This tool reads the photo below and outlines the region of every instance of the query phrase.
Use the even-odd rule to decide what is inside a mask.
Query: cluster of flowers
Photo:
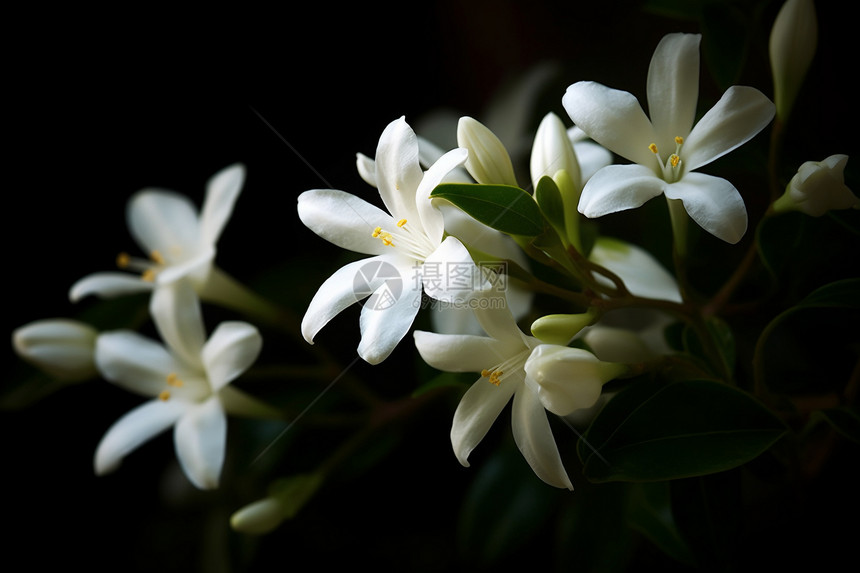
[[[341,190],[314,189],[298,197],[298,217],[313,232],[341,248],[371,256],[343,266],[319,287],[302,320],[301,333],[309,344],[338,313],[370,296],[361,308],[359,356],[371,365],[383,362],[410,332],[424,296],[440,303],[432,315],[435,332],[413,330],[415,348],[428,365],[443,371],[480,373],[454,412],[450,438],[457,458],[463,466],[510,401],[515,442],[537,476],[552,486],[573,489],[552,433],[547,412],[563,417],[586,415],[608,398],[605,383],[641,372],[641,365],[669,351],[660,334],[669,317],[662,312],[686,301],[673,276],[642,248],[606,236],[585,247],[579,217],[595,218],[639,206],[665,194],[672,219],[676,253],[685,255],[685,223],[688,218],[719,239],[734,245],[747,233],[748,217],[742,196],[730,181],[696,171],[745,143],[790,109],[806,64],[796,30],[811,2],[788,0],[771,37],[776,103],[752,87],[734,86],[697,122],[700,35],[669,34],[657,45],[647,74],[648,116],[634,96],[587,80],[570,85],[561,101],[575,127],[568,128],[556,114],[546,114],[534,137],[528,178],[534,193],[521,189],[508,151],[489,129],[469,116],[459,119],[456,149],[445,151],[418,136],[401,116],[383,130],[373,159],[359,153],[356,164],[362,179],[378,189],[385,210]],[[111,471],[135,447],[173,425],[177,458],[190,481],[200,488],[216,488],[224,461],[226,414],[276,415],[271,407],[229,385],[256,361],[263,341],[257,329],[247,322],[224,322],[206,339],[199,302],[203,299],[265,314],[264,302],[256,300],[214,264],[216,242],[243,185],[244,167],[235,164],[213,176],[200,214],[184,196],[146,189],[129,201],[129,228],[149,258],[120,257],[120,265],[140,273],[100,273],[84,278],[71,288],[71,299],[151,291],[149,311],[165,346],[131,331],[98,332],[84,323],[59,319],[32,323],[16,330],[12,339],[18,354],[56,375],[78,379],[97,375],[152,399],[119,420],[107,433],[95,453],[96,473]],[[816,217],[829,210],[860,206],[841,176],[848,157],[840,155],[802,165],[782,196],[772,203],[773,211],[799,210]],[[522,192],[504,197],[533,197],[548,225],[540,230],[543,243],[481,218],[480,195],[486,189]],[[582,312],[543,315],[524,332],[518,324],[528,313],[534,289],[554,294],[563,290],[540,282],[528,272],[530,257],[554,266],[580,287],[567,293]],[[633,326],[624,321],[632,306],[657,309],[649,321]],[[506,278],[501,284],[494,263],[505,262]],[[614,164],[613,153],[632,163]],[[450,183],[458,192],[439,193]]]

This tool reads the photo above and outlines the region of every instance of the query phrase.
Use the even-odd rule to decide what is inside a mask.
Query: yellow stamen
[[[658,152],[658,149],[655,143],[651,143],[648,147],[651,152],[655,154],[659,153]]]
[[[384,235],[380,237],[384,245],[389,246],[393,246],[393,242],[391,238],[391,234],[385,233]]]
[[[491,370],[483,369],[480,376],[489,378],[490,383],[496,386],[500,386],[500,378],[504,371],[495,370]]]
[[[155,280],[155,276],[156,272],[151,269],[147,269],[142,273],[141,278],[143,280],[147,282],[152,282]]]
[[[376,227],[372,233],[372,237],[375,238],[379,237],[379,236],[382,232],[382,231],[381,227]]]
[[[159,399],[163,401],[167,401],[170,397],[170,393],[168,390],[164,390],[158,395]]]
[[[675,143],[678,145],[682,145],[684,142],[684,138],[680,136],[676,136],[674,139]]]
[[[673,167],[677,167],[680,161],[680,157],[678,155],[674,154],[670,157],[670,162],[672,166]]]
[[[183,381],[178,378],[177,374],[172,373],[167,375],[167,385],[175,387],[183,387]]]
[[[129,265],[130,261],[130,256],[126,253],[118,253],[116,261],[117,267],[121,268],[125,268]]]
[[[407,220],[405,219],[401,219],[397,224],[398,227],[401,228],[407,223]]]
[[[154,250],[150,253],[150,257],[156,264],[163,265],[165,264],[165,260],[161,254],[158,250]]]

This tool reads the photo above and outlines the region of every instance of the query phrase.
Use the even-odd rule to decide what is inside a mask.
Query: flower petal
[[[583,189],[578,208],[579,212],[590,218],[595,218],[620,211],[639,207],[647,201],[661,194],[667,184],[655,175],[654,171],[641,165],[629,164],[627,165],[610,165],[597,172],[588,181]]]
[[[537,396],[528,386],[522,385],[514,396],[512,410],[512,429],[515,442],[526,460],[540,479],[553,486],[573,490],[573,486],[564,467],[544,408]]]
[[[133,237],[149,256],[155,250],[169,263],[190,258],[203,246],[197,211],[190,199],[175,192],[155,189],[146,189],[136,193],[129,201],[127,208],[127,224]]]
[[[75,282],[69,292],[70,302],[77,302],[90,295],[108,298],[151,291],[154,286],[152,282],[142,280],[139,276],[127,273],[113,272],[101,272],[88,275]]]
[[[509,345],[489,337],[485,336],[462,334],[441,334],[424,331],[415,331],[413,334],[416,348],[424,361],[432,367],[442,371],[453,372],[480,372],[504,361],[510,354]]]
[[[109,381],[130,391],[149,397],[155,397],[166,388],[166,378],[169,374],[182,372],[182,365],[160,344],[135,332],[127,331],[114,331],[101,334],[96,340],[95,360],[100,373]]]
[[[88,324],[68,319],[43,319],[26,324],[14,330],[12,336],[13,347],[19,356],[59,380],[78,381],[93,377],[97,374],[94,361],[95,342],[99,332]]]
[[[342,248],[361,253],[375,255],[383,254],[386,248],[382,242],[372,236],[373,230],[378,227],[390,229],[396,226],[393,218],[380,209],[354,195],[338,190],[318,189],[304,192],[298,197],[298,215],[302,222],[319,236]]]
[[[677,302],[683,302],[676,279],[649,252],[634,244],[607,237],[598,237],[589,255],[589,260],[610,270],[621,278],[628,290],[637,296]],[[608,278],[597,274],[597,279],[607,285],[612,284]]]
[[[405,337],[412,325],[420,307],[422,289],[409,285],[389,305],[386,301],[391,299],[382,298],[375,294],[375,298],[370,299],[362,308],[360,318],[361,340],[358,347],[358,354],[366,361],[371,364],[377,364],[387,358],[401,340]],[[388,289],[388,284],[383,284],[378,289]],[[376,304],[370,304],[371,300],[376,300]]]
[[[744,86],[731,86],[721,98],[697,123],[686,139],[682,153],[683,167],[687,173],[703,166],[722,156],[750,140],[769,124],[775,114],[775,106],[766,96],[756,89]]]
[[[160,335],[170,349],[190,366],[202,369],[201,353],[206,340],[206,336],[199,299],[188,281],[177,281],[155,290],[150,301],[149,309]]]
[[[500,385],[496,386],[483,377],[479,378],[464,394],[454,414],[451,431],[451,439],[454,452],[461,464],[466,467],[470,465],[468,461],[468,456],[481,441],[507,404],[515,391],[521,383],[521,377],[518,381],[513,375],[502,380]]]
[[[200,231],[203,244],[208,245],[215,245],[225,225],[231,216],[236,200],[241,192],[245,177],[245,167],[241,164],[235,164],[216,173],[208,182],[205,199],[202,208],[200,219]]]
[[[734,186],[725,179],[699,173],[688,173],[681,181],[667,186],[665,192],[666,198],[682,200],[686,211],[694,221],[711,234],[731,244],[737,243],[745,234],[748,223],[747,212],[742,197]]]
[[[661,151],[665,148],[664,159],[675,146],[674,140],[676,136],[687,137],[694,123],[698,100],[700,63],[699,50],[701,35],[674,33],[663,37],[657,46],[651,60],[647,80],[647,96],[650,119],[657,134],[656,144]]]
[[[213,392],[217,392],[248,369],[258,357],[262,347],[262,338],[257,328],[245,322],[233,321],[220,323],[202,349],[202,358],[210,384]]]
[[[225,456],[227,425],[225,411],[216,395],[201,404],[195,404],[188,408],[175,425],[174,440],[177,456],[184,473],[195,486],[201,489],[213,489],[217,487]]]
[[[644,165],[656,165],[653,154],[648,147],[658,137],[636,98],[630,93],[609,88],[595,82],[581,81],[568,87],[562,100],[563,106],[575,124],[579,127],[592,139],[609,150],[631,161]]]
[[[157,400],[151,400],[127,413],[111,426],[100,442],[95,453],[94,464],[95,473],[101,476],[114,470],[118,467],[125,456],[139,446],[173,425],[186,410],[189,403],[172,400],[167,401]]]
[[[416,135],[406,122],[403,116],[387,125],[379,140],[376,153],[376,183],[381,197],[387,209],[395,219],[420,219],[415,207],[414,193],[420,184],[423,174],[419,161],[419,151]]]
[[[436,186],[443,182],[451,171],[463,164],[469,152],[464,149],[457,148],[447,152],[431,165],[424,175],[416,191],[415,200],[417,210],[421,218],[421,223],[426,235],[433,244],[439,244],[442,240],[444,232],[444,218],[442,212],[430,201],[430,194]]]
[[[424,291],[428,296],[437,300],[458,304],[463,304],[474,296],[475,292],[487,288],[489,284],[481,270],[474,262],[465,246],[455,237],[449,235],[436,250],[427,257],[420,269]]]
[[[365,182],[374,187],[376,187],[376,168],[374,159],[371,158],[361,153],[356,153],[356,165],[359,175]]]

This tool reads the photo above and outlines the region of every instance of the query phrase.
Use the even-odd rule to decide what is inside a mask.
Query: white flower
[[[151,300],[150,310],[165,346],[131,331],[115,331],[102,334],[97,341],[95,358],[97,366],[106,379],[133,392],[153,398],[122,417],[108,430],[97,448],[94,463],[96,473],[102,475],[117,468],[124,456],[148,440],[172,426],[177,457],[184,472],[193,484],[203,490],[217,487],[225,453],[227,424],[226,413],[245,415],[269,414],[269,408],[229,384],[240,375],[256,360],[261,348],[262,340],[256,328],[247,323],[232,321],[221,323],[207,340],[205,336],[199,301],[188,281],[177,281],[155,291]]]
[[[440,334],[423,331],[413,332],[416,348],[426,363],[442,371],[459,372],[481,372],[481,376],[464,394],[455,412],[451,432],[452,447],[461,465],[469,467],[468,456],[484,437],[500,413],[512,398],[512,431],[517,446],[538,477],[553,486],[573,489],[559,454],[544,407],[532,383],[527,383],[524,366],[533,349],[540,345],[540,341],[521,332],[506,306],[493,303],[504,299],[489,297],[474,307],[475,314],[488,336]]]
[[[341,311],[370,294],[370,299],[363,306],[360,317],[361,339],[357,353],[369,363],[376,364],[385,359],[409,330],[420,306],[422,290],[435,299],[455,303],[464,302],[476,288],[483,288],[485,283],[464,245],[454,237],[445,235],[443,215],[429,199],[430,193],[450,171],[465,161],[467,152],[460,148],[446,153],[425,172],[420,168],[416,135],[402,117],[388,125],[380,137],[374,163],[358,156],[359,171],[368,179],[375,182],[388,213],[353,195],[338,190],[320,189],[303,192],[298,199],[298,214],[303,223],[320,236],[340,247],[372,256],[345,265],[322,284],[306,311],[301,327],[304,338],[311,343],[318,332]]]
[[[847,155],[838,154],[829,157],[820,162],[808,161],[802,164],[789,183],[784,193],[774,204],[774,210],[778,212],[793,210],[797,210],[814,217],[820,217],[830,210],[860,208],[860,198],[854,195],[844,182],[844,169],[848,159]]]
[[[498,184],[516,186],[518,185],[509,153],[503,144],[495,134],[483,124],[471,117],[464,116],[459,119],[457,130],[457,139],[459,147],[467,149],[469,153],[464,166],[479,184]]]
[[[76,282],[70,290],[69,296],[73,303],[91,294],[106,297],[149,291],[155,287],[169,284],[181,278],[188,278],[201,296],[207,297],[211,279],[223,278],[214,266],[217,240],[230,216],[244,181],[245,169],[241,164],[235,164],[218,172],[208,181],[205,199],[200,213],[186,196],[171,191],[156,189],[142,189],[129,200],[126,213],[128,227],[133,237],[149,258],[143,259],[121,254],[117,261],[119,267],[139,273],[115,272],[102,272],[89,275]]]
[[[780,9],[774,22],[769,39],[769,54],[774,85],[774,99],[778,116],[784,121],[789,115],[806,74],[812,62],[817,47],[818,31],[816,10],[812,0],[786,0]]]
[[[631,165],[611,165],[600,170],[584,186],[578,211],[590,218],[637,207],[662,193],[669,199],[680,200],[689,216],[708,232],[730,243],[739,241],[747,229],[747,215],[744,203],[737,189],[728,180],[693,172],[750,140],[770,122],[774,115],[774,105],[759,91],[751,87],[734,86],[694,125],[698,95],[699,54],[700,35],[670,34],[662,39],[654,52],[648,74],[647,91],[650,119],[645,114],[634,95],[627,92],[611,89],[594,82],[577,82],[568,88],[563,98],[563,105],[575,124],[597,143],[635,163]]]
[[[91,378],[97,375],[94,359],[96,341],[98,334],[97,330],[89,325],[72,319],[46,319],[32,322],[16,329],[12,337],[14,349],[20,357],[57,379],[65,381],[79,381]]]

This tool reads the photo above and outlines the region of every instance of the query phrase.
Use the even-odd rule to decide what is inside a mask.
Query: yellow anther
[[[484,377],[489,377],[492,372],[490,370],[484,369],[481,372],[481,376]]]
[[[167,385],[175,387],[179,387],[183,386],[183,381],[178,378],[177,374],[173,373],[167,375]]]
[[[384,245],[389,246],[393,246],[393,242],[391,238],[391,234],[385,233],[384,235],[380,237]]]
[[[503,373],[502,371],[495,371],[490,374],[489,379],[490,383],[491,383],[496,386],[500,386],[500,378]]]
[[[670,162],[672,166],[673,167],[677,167],[680,161],[680,157],[678,155],[674,154],[670,157]]]
[[[118,253],[116,261],[117,267],[121,268],[125,268],[129,265],[130,261],[130,256],[126,253]]]
[[[375,238],[379,237],[379,236],[382,232],[382,231],[381,227],[376,227],[372,233],[372,237]]]
[[[675,143],[678,145],[682,145],[684,142],[684,138],[680,136],[676,136],[674,139]]]
[[[165,264],[165,260],[161,254],[158,250],[153,250],[150,254],[150,256],[151,260],[155,262],[156,264],[163,265]]]
[[[651,152],[655,154],[659,153],[658,152],[658,149],[655,143],[651,143],[648,147]]]
[[[141,279],[147,282],[153,282],[155,279],[156,272],[151,269],[147,269],[142,273],[141,278]]]
[[[170,397],[170,393],[168,390],[164,390],[158,395],[159,399],[163,401],[167,401]]]
[[[401,219],[397,224],[398,227],[401,228],[407,223],[407,220],[405,219]]]

